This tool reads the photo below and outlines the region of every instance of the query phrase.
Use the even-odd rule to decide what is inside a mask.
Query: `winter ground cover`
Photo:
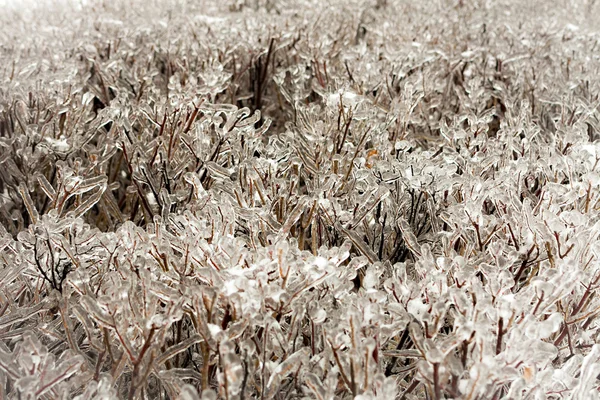
[[[147,0],[48,1],[27,3],[4,2],[0,14],[0,399],[425,399],[597,399],[600,395],[600,295],[600,69],[600,5],[590,1],[225,0],[221,1]]]

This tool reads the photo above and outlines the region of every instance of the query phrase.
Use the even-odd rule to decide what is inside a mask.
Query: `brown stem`
[[[497,355],[501,352],[502,348],[502,341],[504,332],[503,328],[503,324],[504,322],[502,317],[500,317],[498,321],[497,337],[496,346],[496,355]]]
[[[128,400],[133,400],[136,392],[140,382],[135,382],[140,370],[141,363],[146,353],[150,347],[156,329],[153,325],[149,332],[148,336],[143,345],[137,358],[134,360],[133,365],[132,380],[128,396]]]
[[[441,398],[441,390],[439,382],[439,363],[433,363],[433,373],[434,393],[434,399],[436,400],[440,400]]]

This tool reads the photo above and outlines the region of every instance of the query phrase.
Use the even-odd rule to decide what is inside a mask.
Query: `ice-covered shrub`
[[[592,1],[388,1],[236,0],[218,2],[135,0],[37,4],[26,9],[7,8],[0,16],[0,392],[6,398],[114,398],[249,399],[335,398],[578,399],[598,397],[600,360],[598,341],[600,228],[598,6]]]

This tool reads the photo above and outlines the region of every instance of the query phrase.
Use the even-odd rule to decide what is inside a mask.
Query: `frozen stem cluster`
[[[7,5],[0,14],[0,399],[278,399],[596,399],[600,394],[600,19],[600,6],[592,0],[437,0],[429,1],[387,0],[49,0],[18,9]]]

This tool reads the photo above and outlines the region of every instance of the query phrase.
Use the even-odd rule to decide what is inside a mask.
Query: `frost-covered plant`
[[[598,7],[593,1],[473,1],[335,0],[125,1],[38,3],[26,9],[7,8],[0,16],[0,246],[0,396],[10,398],[72,398],[291,399],[298,398],[417,399],[581,399],[598,397],[600,369],[598,326],[600,275],[600,187]]]

